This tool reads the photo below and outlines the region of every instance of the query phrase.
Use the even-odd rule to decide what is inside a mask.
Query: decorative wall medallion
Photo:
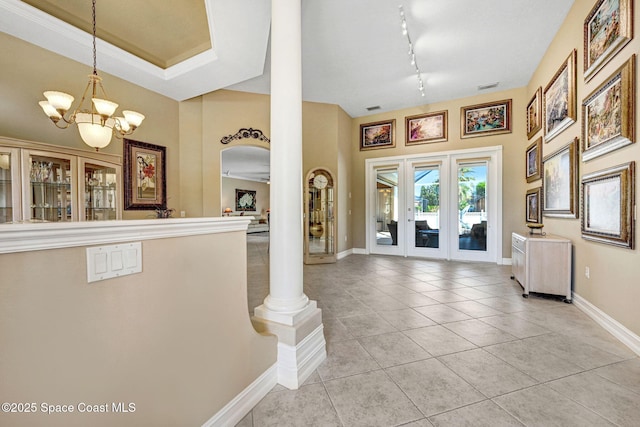
[[[251,138],[270,143],[270,140],[264,135],[262,131],[258,129],[248,128],[241,128],[236,134],[223,137],[220,142],[223,144],[227,144],[235,140]]]

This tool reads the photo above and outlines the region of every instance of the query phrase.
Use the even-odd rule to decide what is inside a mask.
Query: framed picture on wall
[[[582,219],[581,224],[582,236],[584,239],[634,249],[634,221],[635,199],[635,162],[631,162],[605,170],[585,175],[582,179]]]
[[[633,38],[633,0],[598,0],[586,18],[584,24],[584,74],[585,82],[589,80]]]
[[[543,96],[545,119],[544,125],[545,143],[551,140],[576,121],[576,50],[574,49],[558,70],[544,90]]]
[[[235,189],[235,210],[243,212],[250,211],[256,211],[256,196],[257,192],[253,190],[249,190]]]
[[[541,198],[542,190],[541,186],[536,188],[527,190],[526,195],[526,223],[542,224],[541,207]]]
[[[360,125],[360,150],[366,150],[382,148],[390,148],[395,147],[395,119],[391,119],[393,120],[368,123]]]
[[[527,182],[532,182],[537,180],[541,178],[542,154],[542,137],[540,137],[530,145],[526,150],[526,178]]]
[[[542,89],[543,88],[539,87],[534,95],[527,105],[526,115],[527,131],[527,136],[530,140],[542,127],[541,123],[542,119]]]
[[[509,99],[488,103],[474,105],[461,108],[461,136],[462,138],[509,133],[511,132],[511,112],[512,100]]]
[[[448,110],[406,117],[405,122],[406,146],[411,145],[427,143],[447,141],[448,115]]]
[[[166,147],[156,145],[148,143],[131,140],[125,138],[123,146],[124,192],[125,197],[124,210],[167,210],[166,193]]]
[[[632,55],[630,59],[601,85],[584,100],[582,105],[583,145],[582,160],[586,161],[620,148],[635,142],[635,128],[634,124],[636,91],[635,84],[635,67],[636,55]]]
[[[576,137],[573,141],[554,153],[544,158],[543,163],[543,216],[556,217],[577,218],[578,214],[577,209],[577,195],[578,159],[577,151],[578,149],[578,142]]]

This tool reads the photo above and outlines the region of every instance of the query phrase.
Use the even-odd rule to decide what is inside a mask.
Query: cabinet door
[[[529,269],[530,291],[558,295],[566,295],[569,300],[571,297],[571,247],[569,242],[535,240],[531,242],[530,249],[530,267]]]
[[[23,188],[23,217],[25,221],[50,222],[77,221],[77,211],[76,185],[77,179],[76,166],[76,157],[63,154],[31,150],[22,150]]]
[[[122,203],[121,197],[122,189],[121,166],[114,164],[92,159],[79,158],[79,175],[78,198],[80,202],[79,216],[81,220],[91,221],[112,220],[121,219]]]
[[[21,213],[20,172],[19,149],[13,148],[4,148],[0,147],[0,223],[6,223],[17,222],[22,219]]]
[[[525,253],[526,248],[525,244],[526,240],[517,235],[513,234],[512,237],[512,274],[517,281],[524,287],[526,286],[526,277],[525,272],[526,268]]]

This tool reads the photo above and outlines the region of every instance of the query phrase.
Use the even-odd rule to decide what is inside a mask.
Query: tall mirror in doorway
[[[335,179],[331,172],[324,168],[318,168],[310,171],[307,175],[305,182],[305,253],[304,260],[305,264],[331,263],[336,262],[336,216],[335,193]]]

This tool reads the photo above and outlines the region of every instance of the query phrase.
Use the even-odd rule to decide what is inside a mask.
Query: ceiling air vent
[[[381,108],[378,104],[378,106],[373,106],[365,108],[369,111],[373,111],[378,110]]]
[[[499,82],[494,82],[496,83],[492,83],[484,85],[480,85],[477,87],[479,91],[491,89],[497,87],[499,84]]]

